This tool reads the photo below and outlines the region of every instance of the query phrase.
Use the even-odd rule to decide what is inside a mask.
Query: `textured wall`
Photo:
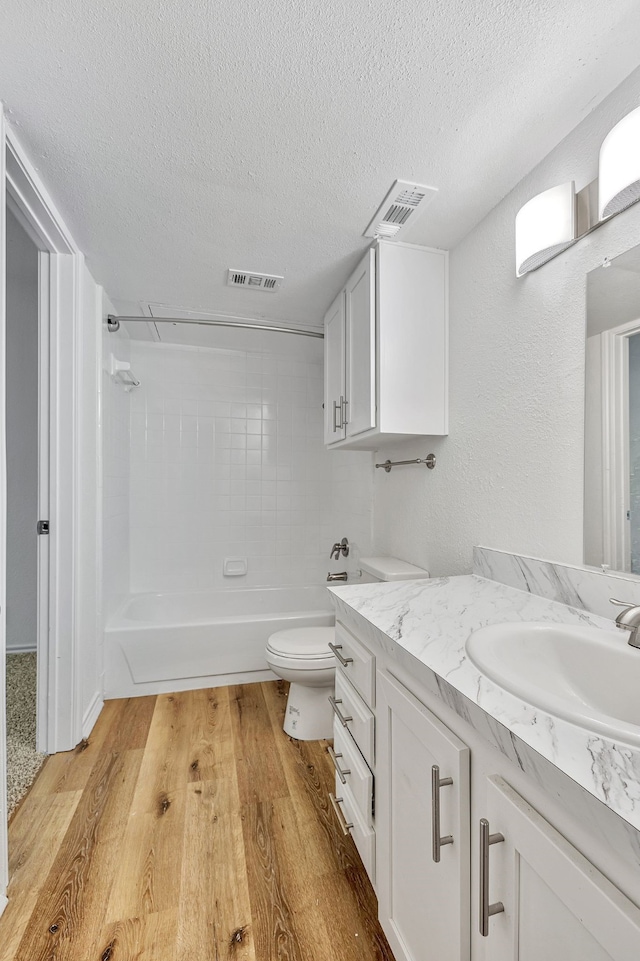
[[[38,253],[34,245],[12,215],[7,212],[7,277],[6,300],[7,324],[7,551],[7,649],[35,649],[37,638],[37,537],[36,533],[38,481]]]
[[[131,341],[131,365],[142,386],[131,394],[131,591],[184,591],[278,585],[323,583],[328,569],[344,569],[329,562],[329,549],[334,540],[346,535],[365,551],[371,549],[372,473],[369,453],[325,452],[322,437],[322,342],[290,336],[288,353],[230,348],[232,334],[225,332],[223,350]],[[223,577],[224,557],[248,557],[249,573],[242,577]],[[356,551],[349,561],[355,567]]]
[[[582,562],[583,526],[583,442],[586,273],[640,241],[640,206],[633,207],[536,272],[517,280],[514,265],[514,219],[519,207],[540,190],[574,178],[579,189],[596,176],[599,146],[607,132],[621,117],[640,103],[640,71],[636,71],[555,149],[451,252],[450,367],[450,437],[402,445],[404,456],[419,456],[428,446],[439,458],[434,473],[411,467],[376,476],[374,518],[377,550],[395,553],[436,573],[462,573],[470,570],[472,545],[477,544],[573,563]]]

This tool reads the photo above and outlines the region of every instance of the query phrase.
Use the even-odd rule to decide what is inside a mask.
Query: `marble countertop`
[[[467,713],[463,699],[469,700],[524,744],[532,748],[640,831],[640,749],[611,741],[534,707],[507,692],[482,675],[466,656],[465,643],[471,632],[487,625],[509,622],[546,621],[568,624],[582,624],[611,629],[613,622],[609,619],[474,575],[426,580],[368,584],[330,588],[338,613],[355,611],[374,628],[375,637],[392,657],[398,646],[447,685],[447,701],[463,718]]]

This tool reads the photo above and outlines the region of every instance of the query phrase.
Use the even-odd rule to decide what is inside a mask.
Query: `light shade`
[[[551,188],[534,197],[521,208],[515,218],[516,242],[516,274],[520,276],[543,265],[575,242],[576,238],[576,218],[575,185],[573,181]]]
[[[640,106],[628,114],[609,132],[601,147],[599,158],[599,177],[598,200],[599,216],[601,220],[618,213],[640,200]]]

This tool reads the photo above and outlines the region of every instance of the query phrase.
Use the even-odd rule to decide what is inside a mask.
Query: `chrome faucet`
[[[345,536],[341,542],[334,543],[330,553],[330,559],[339,560],[341,553],[343,557],[348,557],[349,553],[349,544],[348,540]]]
[[[337,573],[333,573],[329,572],[327,576],[327,582],[340,581],[348,581],[348,573],[349,572],[345,571]]]
[[[630,631],[630,635],[628,639],[628,644],[633,647],[640,649],[640,639],[639,635],[640,627],[640,605],[631,604],[610,597],[610,602],[615,605],[625,608],[616,618],[616,623],[619,628]]]

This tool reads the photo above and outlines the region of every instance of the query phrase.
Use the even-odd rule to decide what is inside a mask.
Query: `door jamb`
[[[76,465],[78,455],[76,397],[78,370],[77,346],[80,320],[83,256],[11,128],[5,127],[7,204],[41,252],[40,258],[41,298],[46,299],[49,324],[49,430],[50,437],[49,504],[49,596],[48,601],[49,645],[39,667],[38,747],[47,753],[72,749],[81,739],[79,650],[75,627],[76,587],[75,553],[77,492]]]
[[[640,332],[640,318],[603,332],[601,336],[602,352],[601,368],[602,380],[602,436],[603,476],[602,493],[604,562],[613,570],[630,571],[630,534],[627,512],[630,508],[629,461],[628,376],[628,338]]]

